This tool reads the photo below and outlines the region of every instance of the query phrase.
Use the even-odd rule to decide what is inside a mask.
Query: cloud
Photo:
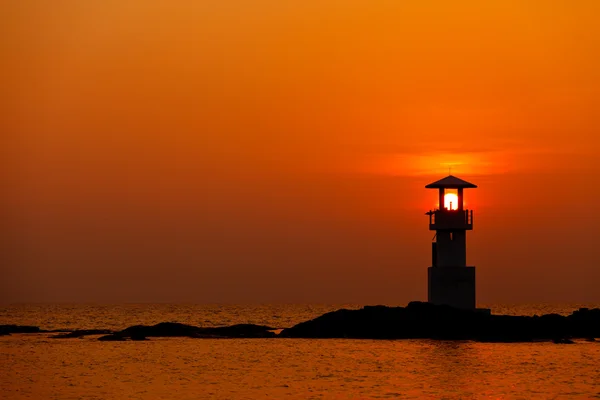
[[[449,174],[468,176],[495,175],[508,173],[541,172],[559,169],[575,170],[585,168],[588,158],[585,152],[571,147],[557,148],[539,147],[532,143],[522,142],[492,144],[487,146],[468,145],[464,146],[456,143],[440,143],[415,146],[412,151],[408,150],[390,154],[373,154],[366,157],[360,167],[362,172],[399,176],[429,176]]]

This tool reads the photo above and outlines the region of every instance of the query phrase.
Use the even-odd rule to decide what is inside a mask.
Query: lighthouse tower
[[[450,175],[425,187],[429,189],[439,189],[439,201],[438,208],[425,213],[430,217],[429,226],[430,230],[436,231],[432,245],[432,263],[428,270],[428,302],[436,304],[442,304],[465,309],[476,309],[475,266],[467,266],[466,251],[466,232],[473,229],[473,211],[464,209],[463,198],[463,189],[476,188],[478,186]]]

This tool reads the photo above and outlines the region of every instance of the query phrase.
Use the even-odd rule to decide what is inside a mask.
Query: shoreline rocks
[[[96,335],[102,335],[111,334],[112,332],[111,330],[103,329],[87,329],[83,330],[74,330],[66,333],[62,333],[51,337],[51,338],[56,339],[76,338],[80,338],[85,336]]]
[[[328,313],[314,319],[283,330],[279,336],[291,338],[344,338],[367,339],[429,339],[452,340],[471,340],[483,342],[530,342],[544,340],[566,343],[568,339],[600,337],[600,309],[580,309],[567,316],[552,314],[537,316],[518,316],[496,315],[480,312],[476,310],[463,310],[441,305],[419,302],[411,302],[405,307],[367,306],[357,310],[348,310],[344,309]]]
[[[335,338],[358,339],[424,339],[447,340],[470,340],[482,342],[524,342],[551,341],[557,344],[573,344],[572,338],[595,342],[600,336],[600,309],[582,308],[567,316],[552,314],[537,316],[518,316],[496,315],[480,310],[465,310],[422,302],[411,302],[405,307],[369,306],[354,310],[342,309],[324,314],[311,320],[300,323],[277,334],[274,328],[262,325],[242,324],[220,327],[200,327],[172,322],[165,322],[150,326],[137,325],[118,331],[103,329],[58,330],[47,331],[35,326],[0,325],[0,336],[15,333],[61,333],[51,337],[56,339],[81,338],[92,335],[105,335],[96,339],[102,341],[143,341],[153,337],[183,337],[205,339],[248,338],[301,338],[316,339]]]
[[[250,324],[240,324],[223,327],[215,327],[205,328],[173,322],[164,322],[152,326],[138,325],[129,327],[121,331],[100,337],[98,340],[105,341],[121,341],[130,340],[135,341],[146,340],[151,337],[173,337],[204,338],[273,338],[277,335],[272,332],[273,328],[265,326]]]
[[[239,324],[230,326],[203,328],[179,323],[169,322],[165,322],[150,326],[144,326],[142,325],[129,327],[114,334],[118,336],[132,338],[137,337],[179,337],[202,338],[265,338],[276,337],[275,333],[270,332],[273,328],[265,326],[250,324]]]
[[[7,335],[14,333],[43,333],[47,331],[45,331],[36,326],[14,325],[0,325],[0,336]]]

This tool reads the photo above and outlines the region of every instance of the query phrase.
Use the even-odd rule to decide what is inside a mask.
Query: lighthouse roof
[[[464,188],[462,189],[471,188],[477,188],[477,186],[464,180],[463,180],[452,175],[451,175],[425,186],[425,188],[432,189],[455,189]]]

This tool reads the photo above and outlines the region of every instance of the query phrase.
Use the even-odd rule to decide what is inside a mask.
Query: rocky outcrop
[[[471,340],[487,342],[527,342],[545,340],[560,344],[570,344],[574,338],[592,341],[600,337],[600,309],[590,309],[582,308],[567,316],[552,314],[537,316],[517,316],[495,315],[479,310],[466,310],[420,302],[411,302],[405,307],[367,306],[357,310],[343,309],[328,313],[290,328],[284,329],[278,336],[272,331],[276,329],[267,326],[248,324],[207,328],[171,322],[165,322],[150,326],[140,325],[132,326],[117,332],[102,329],[46,331],[34,326],[0,325],[0,335],[7,335],[13,333],[34,333],[65,332],[52,338],[79,338],[90,335],[104,335],[97,340],[104,341],[139,341],[154,337],[223,338],[341,338],[364,339],[420,339]]]
[[[263,338],[276,337],[275,333],[271,332],[273,328],[265,326],[249,324],[240,324],[231,326],[204,328],[179,323],[165,322],[150,326],[139,325],[130,327],[115,333],[111,336],[100,338],[102,340],[118,340],[118,338],[136,340],[143,340],[149,337],[179,337],[202,338]]]
[[[368,339],[419,339],[470,340],[494,342],[523,342],[541,340],[567,341],[562,339],[600,337],[600,309],[581,309],[568,316],[553,314],[538,316],[512,316],[494,315],[473,310],[463,310],[445,306],[419,302],[412,302],[406,307],[367,306],[358,310],[348,310],[344,309],[325,314],[312,320],[304,322],[282,331],[280,336],[291,338],[345,338]]]
[[[65,333],[63,333],[50,337],[54,339],[73,338],[78,338],[91,335],[104,335],[112,333],[112,330],[100,329],[88,329],[84,330],[75,330]]]
[[[164,322],[152,326],[138,325],[129,327],[123,330],[115,332],[111,330],[103,329],[93,329],[71,330],[65,329],[46,331],[34,326],[0,325],[0,335],[9,335],[12,333],[59,333],[50,338],[58,339],[79,338],[92,335],[105,335],[97,339],[102,341],[145,340],[150,337],[179,337],[202,338],[266,338],[275,337],[274,328],[260,325],[248,324],[239,324],[231,326],[206,328],[171,322]]]
[[[120,336],[112,334],[110,334],[108,335],[102,336],[97,339],[100,341],[124,341],[128,340],[127,338]]]
[[[5,335],[9,335],[13,333],[40,333],[45,332],[36,326],[32,326],[10,325],[0,325],[0,336]]]

